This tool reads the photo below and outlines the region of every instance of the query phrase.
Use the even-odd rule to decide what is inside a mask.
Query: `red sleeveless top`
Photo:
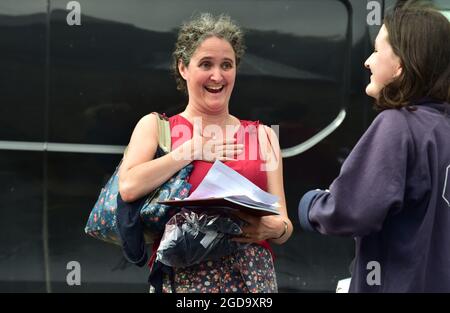
[[[263,190],[267,191],[267,177],[266,172],[261,170],[262,162],[259,153],[258,131],[259,121],[254,121],[240,120],[241,125],[234,135],[238,143],[244,144],[244,157],[241,156],[237,161],[227,161],[223,163],[233,169],[251,181]],[[189,120],[178,114],[169,118],[171,133],[171,141],[172,143],[171,150],[173,150],[188,140],[192,138],[193,126]],[[192,186],[190,192],[191,193],[197,188],[214,163],[203,161],[193,161],[194,168],[192,171],[188,181]],[[156,251],[159,245],[159,240],[155,240],[152,249],[152,255],[149,261],[149,266],[151,267],[156,257]],[[268,242],[265,240],[257,243],[269,250],[274,260],[274,253]]]
[[[265,171],[261,170],[263,161],[261,160],[259,152],[258,131],[259,121],[254,121],[240,120],[241,125],[233,137],[237,139],[237,143],[244,144],[244,156],[240,156],[237,161],[226,161],[223,163],[233,169],[248,179],[263,190],[267,191],[267,176]],[[172,150],[192,138],[193,126],[186,118],[178,114],[169,118],[171,132]],[[190,177],[188,181],[192,186],[190,191],[191,193],[195,190],[206,175],[214,163],[203,161],[193,161],[194,168],[191,173]],[[267,241],[262,241],[257,243],[270,250],[273,257],[273,251]]]
[[[263,190],[267,190],[267,179],[266,172],[260,170],[263,161],[260,159],[257,128],[259,124],[259,120],[254,122],[250,121],[241,120],[241,125],[238,130],[234,135],[238,143],[244,144],[244,152],[245,159],[242,155],[238,161],[225,161],[224,164],[233,169],[251,181]],[[176,115],[169,118],[171,130],[172,150],[192,138],[193,125],[187,119],[180,115]],[[194,168],[188,182],[192,185],[191,192],[195,190],[206,175],[214,163],[203,161],[193,161]],[[181,127],[174,129],[178,124],[186,127]],[[190,130],[187,134],[184,130]]]

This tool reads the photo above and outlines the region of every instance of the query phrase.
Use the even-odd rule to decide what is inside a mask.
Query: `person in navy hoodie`
[[[350,236],[356,239],[356,250],[349,292],[450,292],[450,86],[450,23],[440,12],[432,8],[409,3],[395,8],[387,15],[375,41],[375,49],[364,65],[371,73],[370,82],[366,88],[366,93],[376,99],[376,107],[381,111],[359,141],[343,164],[339,175],[326,190],[311,190],[301,197],[298,209],[300,224],[303,229],[329,235]]]

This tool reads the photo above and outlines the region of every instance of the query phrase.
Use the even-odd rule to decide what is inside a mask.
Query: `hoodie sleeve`
[[[323,234],[350,236],[362,236],[372,232],[380,230],[387,215],[391,210],[400,210],[403,205],[403,201],[408,160],[408,155],[411,155],[413,147],[411,133],[402,112],[398,110],[387,110],[380,113],[359,141],[342,166],[339,176],[333,181],[328,190],[314,190],[306,193],[301,199],[298,209],[300,224],[304,230],[317,231]]]

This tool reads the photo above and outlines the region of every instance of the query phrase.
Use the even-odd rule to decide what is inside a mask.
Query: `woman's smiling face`
[[[228,41],[217,37],[209,37],[203,41],[195,51],[187,67],[180,61],[178,65],[179,71],[182,77],[186,80],[189,98],[189,102],[209,112],[217,112],[228,108],[229,101],[234,85],[236,74],[236,62],[234,50]]]
[[[382,89],[400,75],[402,70],[400,59],[394,52],[388,40],[388,33],[385,26],[383,24],[375,40],[375,49],[371,56],[364,63],[365,67],[371,71],[370,83],[366,86],[366,94],[374,98],[378,98]]]

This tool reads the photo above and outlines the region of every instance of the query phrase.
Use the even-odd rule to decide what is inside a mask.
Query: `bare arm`
[[[123,200],[127,202],[135,201],[158,187],[166,181],[182,168],[191,162],[191,159],[182,159],[172,157],[173,151],[162,157],[155,159],[154,158],[158,145],[158,126],[157,117],[153,114],[148,114],[141,119],[137,124],[134,130],[129,143],[126,155],[125,155],[119,171],[119,191]],[[186,148],[186,145],[181,145],[178,149]]]
[[[165,156],[155,159],[154,158],[158,145],[158,124],[157,117],[153,114],[148,114],[141,119],[137,124],[132,134],[128,148],[119,171],[119,191],[123,200],[127,202],[131,202],[140,198],[149,193],[171,178],[174,174],[190,163],[194,160],[201,160],[212,162],[218,159],[223,161],[233,159],[234,156],[242,152],[242,145],[225,140],[220,142],[208,140],[202,136],[200,127],[195,123],[193,137],[185,142]],[[204,153],[205,146],[210,148],[214,146],[214,153]]]
[[[238,213],[238,216],[249,223],[242,231],[250,237],[247,238],[237,238],[236,241],[241,242],[256,242],[262,240],[269,240],[274,243],[281,244],[287,241],[291,235],[293,230],[293,226],[288,216],[287,212],[283,181],[283,173],[281,152],[277,136],[270,127],[262,126],[258,128],[259,134],[260,151],[264,161],[264,168],[267,174],[268,192],[278,196],[280,206],[279,208],[280,216],[271,215],[273,216],[256,217],[248,214]],[[287,229],[285,233],[285,222],[287,225]]]
[[[272,160],[268,160],[267,172],[268,186],[268,192],[278,196],[279,198],[280,210],[280,218],[287,223],[287,230],[285,234],[279,238],[283,234],[285,227],[283,221],[280,232],[279,222],[274,224],[278,224],[277,229],[277,235],[270,238],[278,238],[276,239],[270,239],[273,243],[281,244],[287,241],[291,235],[293,230],[293,226],[288,216],[285,195],[283,179],[283,163],[278,138],[272,129],[266,126],[262,126],[265,127],[270,139],[270,142],[265,142],[266,146],[261,147],[261,149],[266,148]]]

